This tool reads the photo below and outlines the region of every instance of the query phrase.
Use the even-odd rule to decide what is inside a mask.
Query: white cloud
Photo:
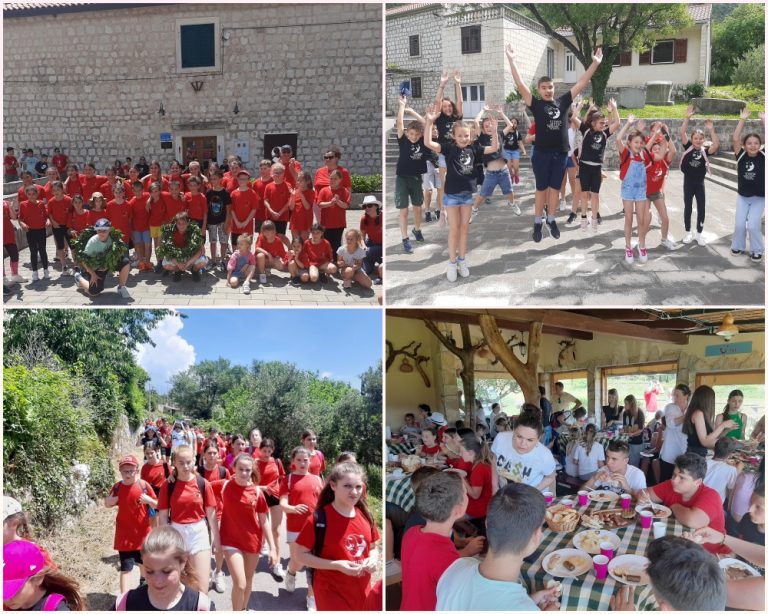
[[[175,316],[168,316],[161,321],[157,327],[150,332],[150,337],[156,345],[144,344],[138,347],[136,354],[138,363],[151,377],[150,385],[163,394],[170,389],[170,380],[173,375],[187,369],[195,363],[196,355],[194,347],[178,334],[184,326],[182,318]]]
[[[333,377],[333,373],[329,371],[324,371],[320,373],[320,378],[323,379],[330,379]]]

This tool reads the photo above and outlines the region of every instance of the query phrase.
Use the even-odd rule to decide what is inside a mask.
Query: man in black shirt
[[[553,238],[558,239],[560,235],[553,213],[566,169],[567,155],[569,149],[568,134],[568,115],[572,101],[586,86],[602,60],[602,49],[598,48],[592,58],[593,62],[568,92],[556,99],[554,97],[554,83],[550,77],[541,77],[538,82],[539,99],[534,98],[530,90],[522,80],[514,61],[515,53],[511,44],[507,44],[505,50],[515,84],[523,100],[533,114],[536,127],[536,146],[531,160],[536,181],[535,208],[535,219],[533,235],[534,242],[540,242],[542,237],[543,215],[545,204],[550,203],[547,216],[547,223]]]

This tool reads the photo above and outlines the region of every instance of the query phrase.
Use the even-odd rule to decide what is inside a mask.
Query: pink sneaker
[[[639,259],[640,263],[645,263],[648,261],[648,257],[646,248],[639,248]]]
[[[519,184],[520,183],[520,179],[519,175],[515,175],[514,178],[514,182],[515,184]]]
[[[625,262],[631,265],[634,261],[633,249],[631,248],[626,248],[625,253]]]

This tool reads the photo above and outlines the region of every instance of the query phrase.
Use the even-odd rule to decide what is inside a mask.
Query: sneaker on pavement
[[[424,238],[422,233],[420,229],[414,229],[416,228],[412,229],[412,233],[416,240],[420,242],[424,242]]]
[[[758,263],[762,261],[762,254],[758,253],[752,253],[750,256],[752,262]]]
[[[633,249],[631,248],[626,248],[625,251],[625,262],[628,264],[632,264],[634,261]]]
[[[315,599],[313,596],[307,596],[306,602],[307,610],[308,611],[317,611],[317,609]]]
[[[201,274],[199,270],[192,270],[191,274],[193,281],[198,282],[201,280]]]
[[[74,278],[76,282],[75,288],[77,289],[79,286],[80,280],[82,279],[82,275],[80,271],[79,270],[74,273]]]
[[[292,278],[291,277],[290,284],[294,287],[300,287],[301,285],[301,281],[300,277],[296,276]]]
[[[465,278],[469,276],[470,272],[465,258],[459,258],[457,261],[457,269],[460,276]]]
[[[537,243],[541,241],[542,237],[542,231],[543,223],[539,222],[535,222],[534,225],[533,236],[532,234],[533,241]]]
[[[34,272],[33,270],[31,277],[31,281],[34,282],[39,281],[39,276],[37,270],[35,270]]]
[[[449,261],[446,272],[447,279],[451,282],[456,282],[458,275],[458,270],[457,263]]]
[[[601,213],[597,213],[597,222],[598,224],[602,224],[602,218],[600,214]]]
[[[696,236],[696,240],[699,246],[706,246],[707,242],[702,233],[697,233]]]
[[[265,273],[261,273],[259,276],[259,283],[262,284],[266,284],[267,282],[267,276]]]
[[[577,217],[576,213],[572,212],[571,212],[568,217],[565,226],[569,226],[575,221]]]
[[[441,215],[441,213],[440,209],[437,209],[435,212],[435,219],[438,220],[440,219]]]
[[[46,280],[50,280],[51,278],[50,272],[49,269],[45,268],[43,274],[43,278]]]
[[[126,299],[130,299],[131,297],[126,287],[124,286],[119,286],[117,290],[118,293],[121,298]]]
[[[402,241],[403,248],[405,252],[405,253],[409,254],[413,253],[413,248],[411,243],[409,239],[405,237]]]
[[[742,250],[731,249],[731,254],[735,256],[741,255],[745,252]]]
[[[663,246],[672,251],[674,251],[681,248],[683,246],[671,239],[672,238],[662,239],[661,243]]]
[[[548,220],[547,224],[550,230],[551,236],[555,239],[559,239],[560,237],[560,232],[556,223],[554,220],[550,222]]]
[[[432,218],[431,211],[427,210],[425,213],[425,221],[427,222],[431,222],[432,220]]]
[[[15,274],[11,276],[11,280],[14,282],[18,283],[22,283],[28,281],[24,277],[18,274]]]
[[[522,212],[518,204],[516,203],[512,203],[511,207],[515,215],[519,216],[523,213]]]
[[[690,231],[686,233],[687,234],[683,237],[682,242],[685,244],[690,244],[693,240],[693,235]]]
[[[223,593],[225,589],[224,575],[223,571],[214,572],[213,585],[214,590],[218,593]]]
[[[285,574],[282,568],[279,563],[275,564],[271,571],[272,576],[278,581],[283,581],[285,578]]]
[[[241,287],[241,293],[245,295],[249,295],[251,291],[249,283],[244,283]]]
[[[580,226],[583,231],[586,231],[588,227],[588,221],[586,217],[582,217]]]
[[[639,262],[643,264],[647,262],[648,260],[647,250],[644,248],[638,248],[639,254]]]

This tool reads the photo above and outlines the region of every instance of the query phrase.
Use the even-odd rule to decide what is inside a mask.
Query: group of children
[[[172,273],[178,281],[187,270],[197,282],[202,271],[220,267],[230,286],[248,295],[252,279],[265,284],[270,271],[289,271],[292,285],[318,281],[338,273],[346,289],[356,283],[365,289],[382,280],[381,204],[374,196],[365,197],[359,228],[345,229],[351,184],[349,173],[338,164],[339,148],[331,147],[324,157],[327,164],[312,177],[292,156],[291,146],[282,146],[280,161],[261,160],[258,177],[252,177],[235,155],[230,157],[226,174],[212,162],[205,175],[195,160],[184,173],[179,162],[172,162],[167,175],[162,174],[159,161],[150,161],[148,175],[141,177],[137,167],[130,168],[127,179],[119,177],[113,168],[107,168],[105,175],[97,175],[94,164],[86,164],[82,175],[75,164],[68,165],[66,181],[60,181],[55,167],[48,168],[48,183],[37,187],[31,173],[22,173],[23,186],[18,190],[18,209],[4,201],[4,248],[10,259],[11,275],[4,282],[21,283],[15,225],[25,232],[29,246],[33,282],[40,279],[39,267],[45,280],[51,278],[46,247],[48,228],[52,229],[62,276],[72,275],[84,267],[78,261],[74,270],[67,267],[69,241],[103,219],[119,230],[124,243],[134,250],[130,262],[139,272]],[[117,291],[128,298],[123,279]],[[210,244],[210,259],[205,252],[206,233]],[[87,281],[82,287],[93,294],[93,284]],[[153,248],[157,259],[152,265]]]
[[[327,473],[324,455],[316,447],[317,435],[309,429],[302,434],[300,445],[291,450],[288,471],[274,455],[275,443],[253,428],[247,438],[237,434],[222,437],[214,427],[206,434],[182,422],[149,421],[142,437],[145,459],[142,466],[134,454],[124,455],[119,462],[120,480],[112,487],[103,504],[117,508],[114,542],[120,560],[120,589],[115,610],[215,610],[209,596],[212,549],[216,565],[212,583],[215,592],[224,592],[224,560],[232,582],[232,610],[247,610],[259,557],[266,555],[272,577],[292,593],[296,587],[296,573],[308,567],[307,610],[346,610],[381,609],[381,586],[371,587],[371,574],[378,564],[378,530],[366,503],[366,475],[352,452],[343,453]],[[23,565],[13,565],[9,576],[9,557],[5,552],[4,605],[13,609],[84,609],[84,600],[75,581],[70,581],[71,590],[59,591],[65,582],[45,583],[57,571],[50,559],[30,567],[25,564],[47,555],[43,549],[25,542]],[[17,522],[21,507],[10,509],[8,497],[5,501],[4,544],[29,535],[16,532],[27,521]],[[280,536],[284,514],[291,559],[286,572],[281,565]],[[7,594],[9,582],[29,586],[16,596]],[[52,597],[57,607],[36,607]],[[138,587],[133,569],[140,569]]]
[[[522,99],[534,118],[526,137],[519,133],[517,120],[508,118],[499,107],[484,107],[473,121],[463,121],[460,74],[455,70],[456,101],[443,97],[450,75],[446,70],[442,76],[435,101],[422,117],[408,107],[404,95],[400,98],[396,126],[399,148],[395,185],[395,200],[404,252],[414,251],[408,233],[408,201],[414,208],[413,237],[419,242],[425,241],[421,229],[422,205],[427,204],[426,221],[433,219],[429,209],[433,188],[437,188],[436,220],[445,221],[440,212],[447,213],[449,230],[447,278],[450,282],[470,274],[466,258],[469,224],[498,185],[515,215],[522,214],[514,198],[514,185],[520,182],[519,160],[529,142],[535,187],[533,240],[540,243],[545,222],[553,239],[561,237],[556,218],[557,208],[564,209],[565,185],[570,182],[574,203],[566,224],[573,225],[579,217],[581,229],[596,231],[602,222],[599,210],[599,194],[603,176],[602,166],[608,138],[615,135],[619,157],[625,240],[624,259],[629,265],[635,261],[635,249],[632,244],[633,224],[637,231],[637,258],[641,264],[648,261],[646,242],[651,220],[651,203],[656,207],[661,224],[661,244],[671,251],[682,247],[669,234],[669,222],[663,188],[669,170],[677,153],[666,125],[656,120],[645,133],[645,122],[630,115],[622,126],[615,100],[608,101],[608,118],[593,104],[583,119],[580,115],[584,103],[579,97],[603,59],[601,48],[596,49],[592,63],[568,92],[556,98],[552,78],[539,78],[536,97],[519,75],[512,46],[508,44],[505,50],[514,82]],[[741,135],[749,112],[745,107],[733,137],[733,148],[738,164],[738,190],[736,218],[731,248],[734,257],[748,251],[753,262],[761,262],[764,249],[761,222],[764,205],[764,148],[760,134]],[[689,135],[688,124],[695,111],[690,105],[680,131],[682,149],[679,163],[683,176],[685,243],[706,244],[703,232],[706,205],[705,180],[709,165],[708,158],[719,150],[719,142],[712,120],[704,122],[707,132],[697,127]],[[697,211],[695,230],[691,224],[694,199]],[[417,118],[405,126],[405,112]],[[502,118],[506,125],[500,135],[497,123]]]

